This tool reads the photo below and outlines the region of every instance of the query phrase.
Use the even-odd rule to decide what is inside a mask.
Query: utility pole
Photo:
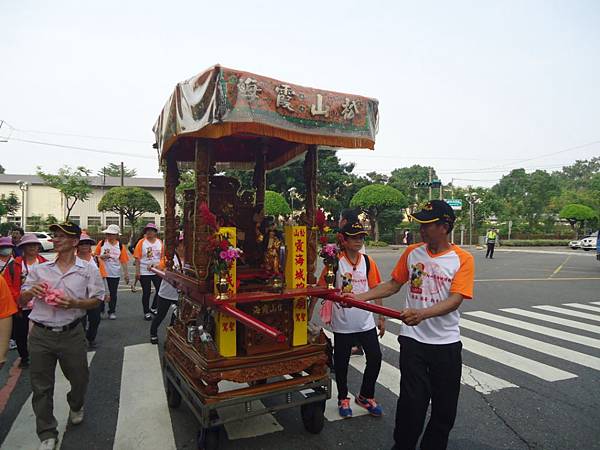
[[[432,189],[431,185],[432,179],[432,167],[429,167],[428,175],[429,187],[429,195],[428,199],[431,200],[432,198]]]
[[[124,164],[125,163],[121,162],[120,173],[120,186],[123,187],[124,185]],[[122,213],[121,212],[119,219],[120,226],[121,230],[124,230],[124,217]]]

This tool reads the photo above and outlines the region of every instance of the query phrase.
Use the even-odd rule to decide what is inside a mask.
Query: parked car
[[[570,241],[568,245],[571,249],[577,249],[581,248],[581,240],[572,240],[574,241]]]
[[[48,252],[54,250],[54,245],[52,241],[51,243],[51,239],[52,239],[50,234],[45,232],[35,232],[36,237],[37,237],[41,244],[41,251],[46,252]]]
[[[597,246],[597,243],[598,233],[595,233],[591,235],[582,239],[581,242],[581,248],[585,251],[595,250]]]

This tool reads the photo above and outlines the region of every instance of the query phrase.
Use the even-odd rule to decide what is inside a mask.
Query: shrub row
[[[501,246],[508,247],[525,247],[548,246],[567,246],[571,240],[562,239],[558,240],[542,239],[531,239],[529,240],[519,240],[501,241]]]

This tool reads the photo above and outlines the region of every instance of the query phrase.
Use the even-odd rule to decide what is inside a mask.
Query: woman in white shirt
[[[163,253],[163,243],[158,237],[158,228],[155,224],[151,223],[144,228],[144,237],[136,245],[133,255],[135,259],[136,274],[136,278],[140,283],[142,287],[142,302],[144,319],[148,321],[152,320],[152,313],[156,314],[157,310],[158,293],[161,283],[161,278],[149,270],[154,266],[159,266]],[[152,284],[156,292],[150,309],[149,302]]]

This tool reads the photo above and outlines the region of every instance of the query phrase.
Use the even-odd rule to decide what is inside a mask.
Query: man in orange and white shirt
[[[431,200],[422,209],[411,217],[421,225],[420,232],[423,242],[409,246],[401,256],[392,273],[392,278],[365,293],[354,296],[358,300],[368,300],[388,297],[398,292],[404,283],[409,283],[406,298],[406,308],[401,312],[403,324],[399,337],[401,382],[399,399],[397,405],[394,449],[415,449],[422,430],[430,400],[432,405],[432,413],[421,442],[421,449],[445,449],[455,420],[459,393],[462,364],[458,309],[464,299],[471,299],[473,295],[474,265],[472,254],[449,242],[448,236],[454,226],[455,214],[451,207],[443,200]]]
[[[140,281],[142,288],[142,303],[145,320],[150,321],[153,317],[151,313],[157,314],[158,294],[161,282],[161,278],[149,269],[153,267],[158,267],[163,255],[163,243],[158,237],[158,228],[155,224],[149,223],[143,230],[144,236],[137,244],[133,253],[135,259],[136,275],[136,280]],[[155,293],[151,309],[149,306],[149,301],[152,285],[154,285]]]

